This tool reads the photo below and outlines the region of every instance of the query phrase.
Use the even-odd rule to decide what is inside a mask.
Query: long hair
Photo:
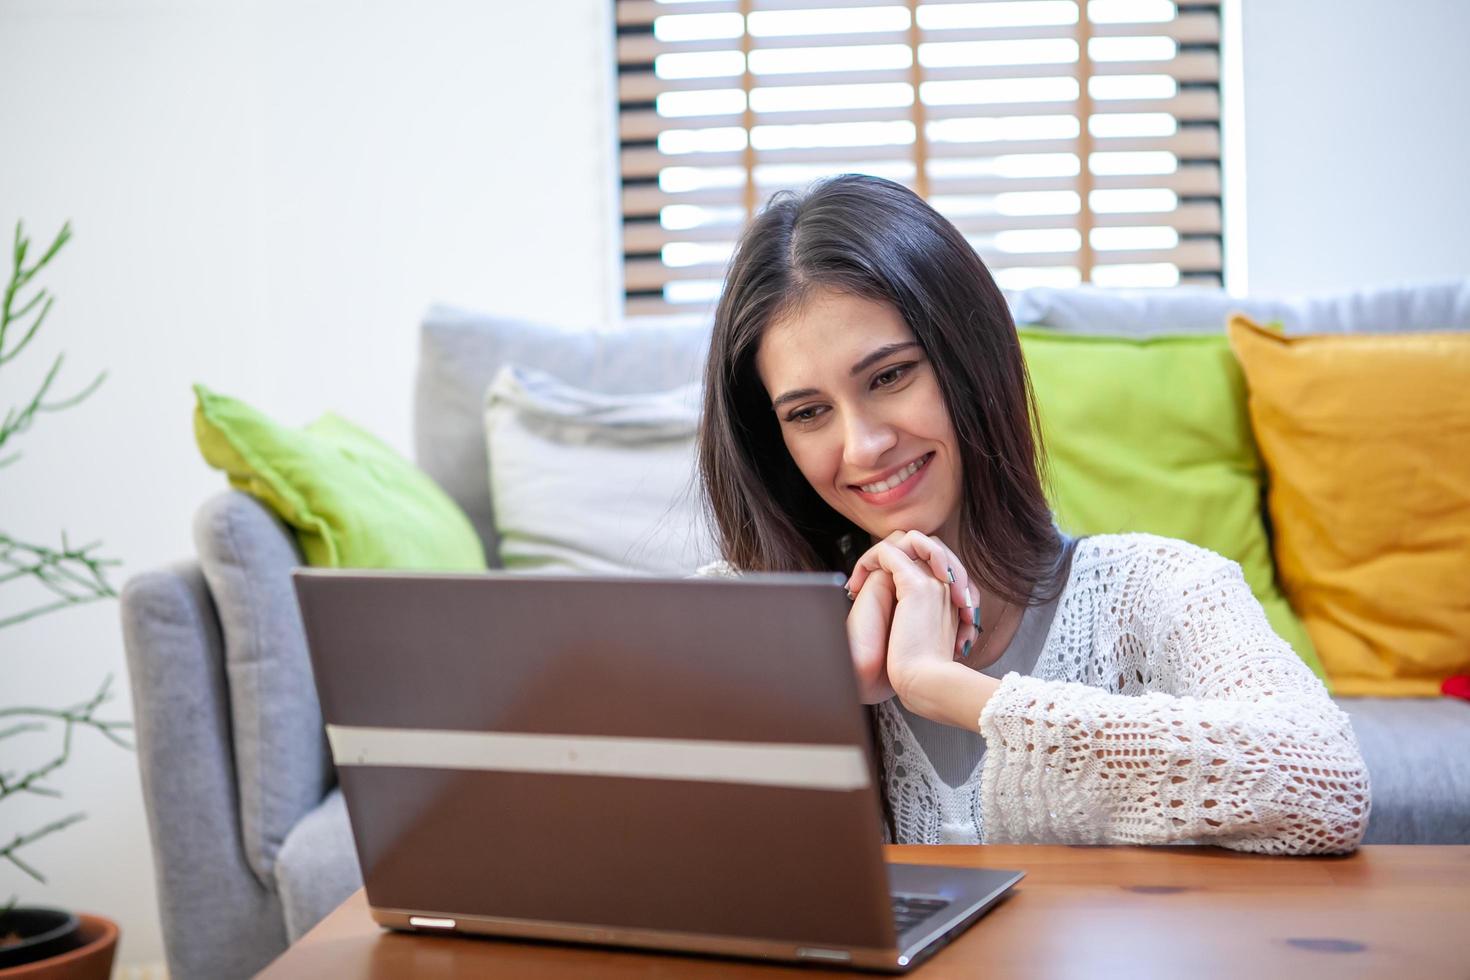
[[[714,317],[697,452],[705,506],[725,560],[743,571],[850,571],[870,540],[866,532],[821,499],[792,460],[755,365],[756,351],[766,328],[804,305],[818,290],[833,290],[892,305],[912,330],[934,371],[955,435],[963,475],[959,540],[950,543],[974,581],[1016,605],[1040,604],[1056,599],[1066,583],[1058,571],[1069,559],[1044,492],[1044,450],[1029,376],[1006,301],[982,261],[957,229],[917,195],[900,184],[873,176],[846,174],[817,181],[802,192],[778,191],[743,232],[728,267]],[[874,739],[882,787],[881,745]]]

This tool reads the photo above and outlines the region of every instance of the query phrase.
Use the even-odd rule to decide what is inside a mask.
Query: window
[[[633,315],[709,309],[739,230],[772,192],[833,173],[859,171],[899,180],[926,198],[967,236],[1005,289],[1045,285],[1156,286],[1222,283],[1218,4],[1140,0],[990,0],[986,2],[786,0],[616,0],[626,313]]]

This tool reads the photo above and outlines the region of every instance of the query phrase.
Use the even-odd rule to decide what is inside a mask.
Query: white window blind
[[[626,313],[653,314],[710,308],[739,231],[772,192],[833,173],[859,171],[899,180],[923,196],[966,235],[1004,288],[1089,283],[1124,286],[1222,283],[1218,4],[1140,0],[846,0],[616,0]]]

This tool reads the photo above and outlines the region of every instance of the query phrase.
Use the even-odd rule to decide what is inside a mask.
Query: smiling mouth
[[[886,492],[902,484],[914,476],[917,472],[925,467],[935,454],[931,452],[920,458],[885,480],[874,483],[854,486],[862,492],[873,494]]]

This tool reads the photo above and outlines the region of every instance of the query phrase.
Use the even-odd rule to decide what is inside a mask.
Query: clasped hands
[[[953,552],[938,538],[912,530],[895,532],[874,545],[860,557],[846,586],[854,601],[847,618],[847,632],[862,701],[872,705],[896,695],[909,710],[941,722],[974,727],[985,698],[974,701],[975,679],[982,676],[954,660],[967,655],[978,636],[978,610],[966,571]],[[957,705],[955,696],[960,686],[970,688]]]

